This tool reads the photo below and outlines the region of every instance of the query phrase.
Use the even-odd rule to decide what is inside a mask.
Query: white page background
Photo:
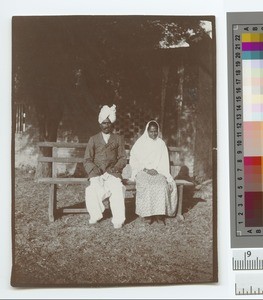
[[[0,77],[0,158],[1,166],[0,179],[1,203],[0,212],[0,299],[144,299],[185,299],[252,298],[252,296],[234,296],[234,274],[231,268],[230,227],[229,199],[228,150],[228,102],[227,79],[227,49],[226,12],[257,11],[263,10],[263,2],[259,0],[215,0],[209,1],[185,0],[181,1],[171,0],[94,0],[44,0],[2,0],[0,6],[0,64],[1,68]],[[219,282],[215,284],[180,285],[157,287],[102,288],[66,288],[22,289],[10,287],[11,265],[11,255],[12,251],[11,244],[11,17],[15,15],[97,15],[216,15],[217,73],[217,123],[218,137],[217,141],[218,147],[218,254]]]

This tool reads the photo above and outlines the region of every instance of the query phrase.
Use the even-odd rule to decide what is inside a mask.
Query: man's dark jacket
[[[88,175],[88,178],[99,176],[106,172],[115,176],[121,178],[121,174],[124,167],[126,166],[127,160],[123,139],[117,134],[111,133],[107,145],[104,140],[101,132],[90,138],[87,146],[85,151],[84,160],[84,167]]]

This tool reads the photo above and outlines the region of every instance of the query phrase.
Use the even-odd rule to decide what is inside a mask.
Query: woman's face
[[[148,130],[148,134],[151,139],[155,140],[157,138],[158,134],[158,128],[155,126],[149,126]]]

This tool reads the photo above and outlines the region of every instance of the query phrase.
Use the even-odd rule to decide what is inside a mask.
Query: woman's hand
[[[172,183],[168,183],[168,187],[171,193],[173,190],[173,184]]]
[[[158,174],[158,172],[154,169],[144,169],[145,172],[150,175],[154,176]]]

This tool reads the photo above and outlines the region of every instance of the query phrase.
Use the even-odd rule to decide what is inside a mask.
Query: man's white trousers
[[[123,224],[125,220],[125,187],[120,180],[121,179],[107,173],[104,173],[103,175],[96,177],[90,178],[90,185],[86,189],[85,194],[85,198],[87,210],[90,216],[90,221],[95,222],[99,220],[103,217],[102,213],[105,211],[105,207],[102,201],[109,197],[111,211],[112,213],[112,224]]]

